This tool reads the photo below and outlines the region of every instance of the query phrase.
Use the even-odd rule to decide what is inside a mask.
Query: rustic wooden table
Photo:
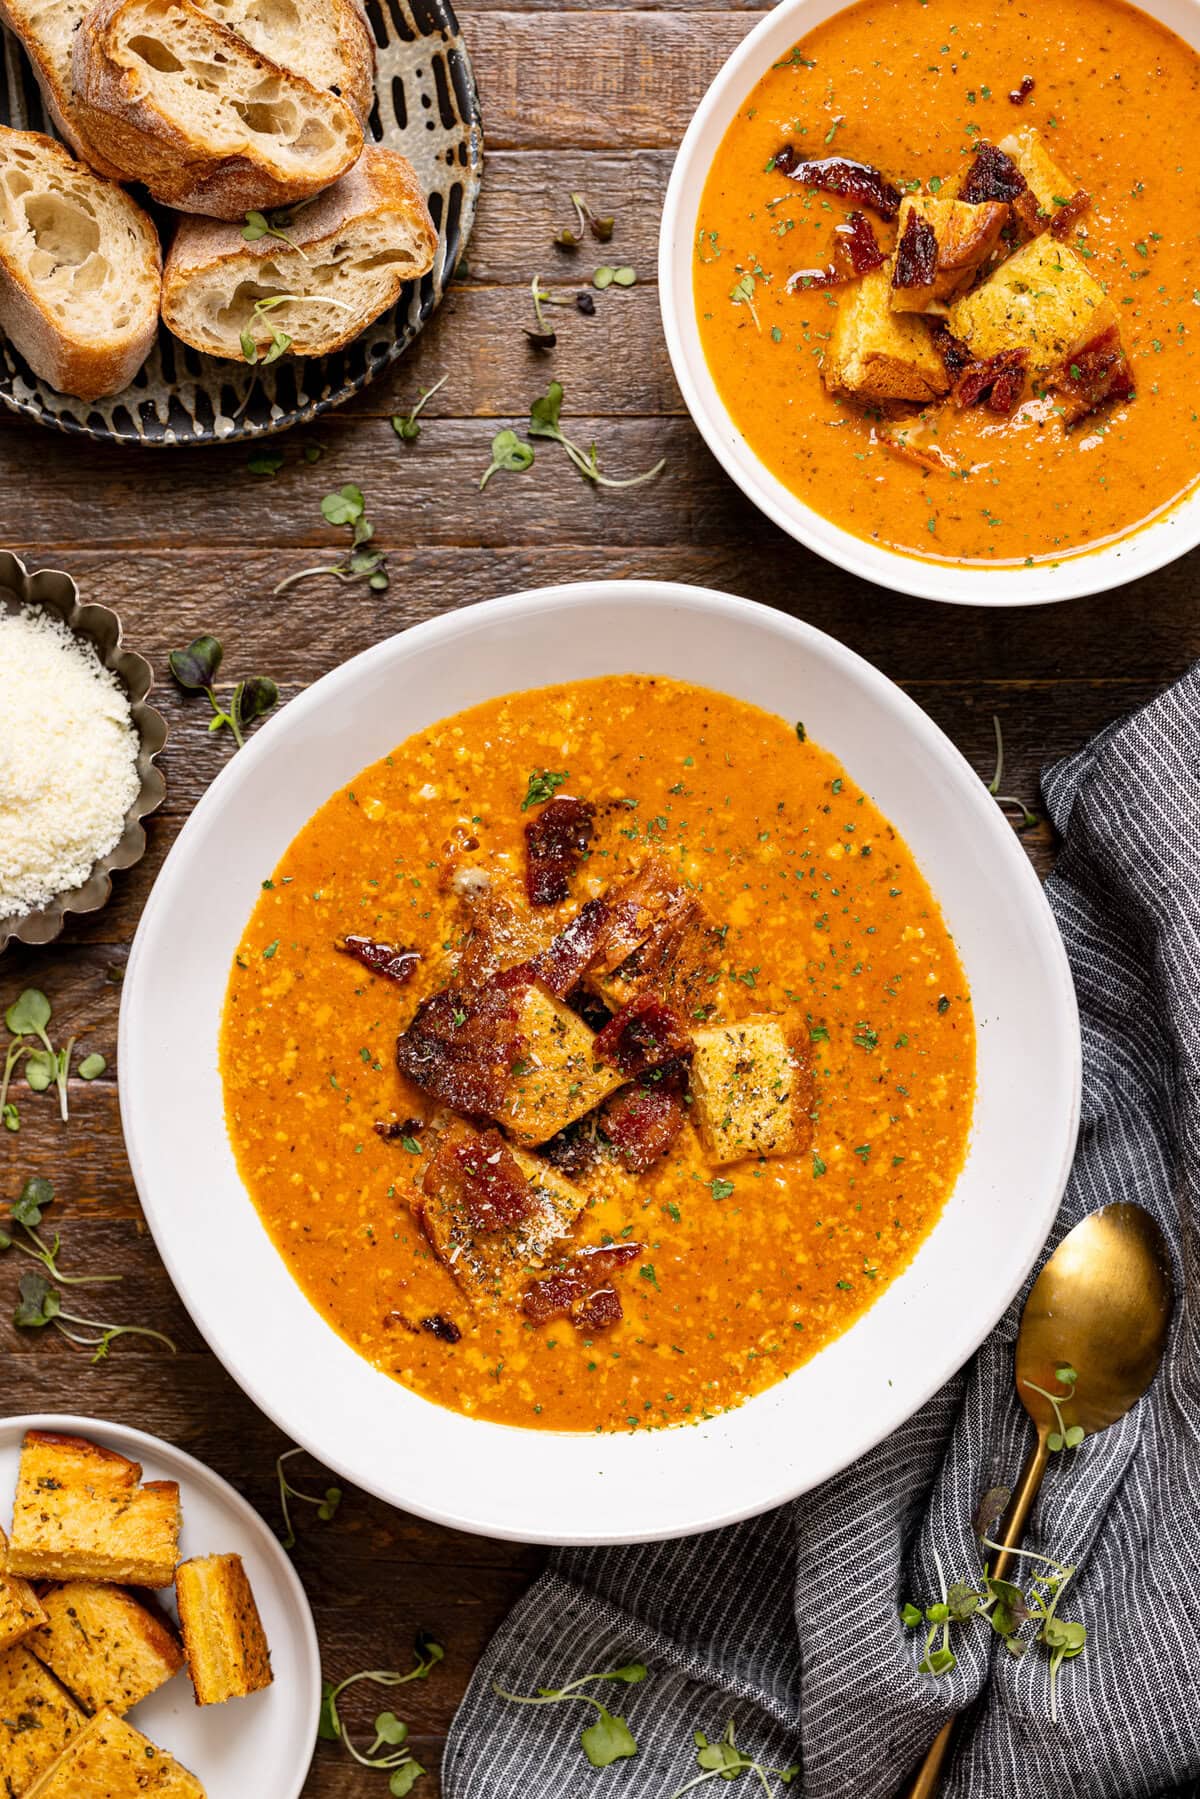
[[[891,598],[825,565],[767,524],[719,472],[683,411],[660,332],[654,278],[657,225],[673,150],[706,83],[759,14],[692,0],[646,0],[641,11],[604,10],[592,0],[474,0],[464,22],[483,98],[489,164],[468,273],[399,370],[319,427],[276,440],[286,464],[273,479],[249,472],[247,449],[120,454],[0,417],[0,477],[9,495],[8,545],[38,566],[61,567],[122,616],[127,638],[165,676],[167,651],[205,630],[224,640],[229,674],[271,673],[287,698],[358,650],[417,621],[506,591],[587,577],[656,576],[718,587],[775,605],[835,634],[908,688],[982,772],[992,769],[994,713],[1005,729],[1007,789],[1034,798],[1038,769],[1160,689],[1200,652],[1195,556],[1136,586],[1067,607],[990,614]],[[209,1354],[182,1310],[145,1230],[120,1137],[115,1047],[121,972],[143,902],[180,825],[233,746],[207,735],[204,704],[184,703],[165,678],[156,696],[169,721],[166,804],[151,825],[149,853],[100,913],[42,952],[11,949],[0,961],[0,1008],[29,983],[50,995],[59,1031],[77,1030],[110,1061],[104,1080],[74,1084],[66,1128],[47,1099],[23,1098],[20,1135],[0,1134],[5,1199],[33,1172],[50,1177],[70,1261],[125,1272],[112,1311],[168,1330],[180,1344],[176,1358],[122,1343],[98,1369],[56,1337],[14,1333],[9,1321],[16,1270],[0,1275],[0,1387],[6,1412],[73,1410],[145,1426],[204,1458],[275,1521],[274,1459],[286,1445]],[[539,1551],[455,1535],[351,1492],[332,1526],[304,1517],[295,1560],[313,1603],[328,1674],[407,1664],[414,1629],[428,1626],[448,1647],[445,1669],[402,1695],[419,1755],[434,1770],[455,1705],[485,1641],[540,1565]],[[520,423],[552,374],[562,380],[574,433],[629,472],[668,458],[660,480],[620,495],[593,492],[556,453],[477,490],[497,423]],[[320,497],[348,481],[363,487],[393,584],[382,598],[324,580],[272,599],[274,584],[340,539],[321,520]],[[526,344],[531,276],[574,285],[609,257],[638,269],[637,287],[600,295],[595,319],[558,309],[559,347],[547,357]],[[551,247],[576,189],[618,220],[611,248],[568,257]],[[321,1744],[306,1791],[314,1799],[382,1792],[385,1783]],[[389,420],[444,374],[418,443],[400,442]],[[1044,871],[1053,849],[1044,825],[1025,840]],[[619,660],[637,664],[635,643],[615,647]],[[300,1464],[307,1485],[320,1484],[322,1470]],[[315,442],[324,455],[310,466],[301,449]]]

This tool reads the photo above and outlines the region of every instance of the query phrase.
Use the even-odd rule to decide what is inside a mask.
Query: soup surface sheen
[[[357,1351],[425,1397],[483,1418],[569,1430],[657,1427],[711,1415],[778,1381],[848,1327],[907,1265],[940,1213],[964,1159],[973,1101],[976,1034],[962,967],[935,900],[900,837],[833,758],[789,724],[734,699],[666,679],[624,675],[506,696],[423,730],[335,793],[299,834],[264,886],[231,970],[221,1044],[228,1127],[244,1181],[275,1243],[312,1303]],[[689,1121],[665,1158],[641,1176],[606,1162],[589,1178],[578,1241],[637,1240],[643,1255],[618,1280],[625,1315],[612,1329],[590,1333],[562,1320],[538,1327],[511,1307],[471,1318],[449,1270],[435,1259],[413,1215],[430,1139],[383,1140],[374,1123],[431,1112],[395,1069],[395,1041],[418,1004],[452,977],[463,909],[447,876],[452,867],[485,869],[496,889],[521,894],[529,775],[547,769],[568,775],[562,789],[598,804],[597,832],[570,899],[538,919],[542,942],[649,852],[668,858],[727,930],[710,1003],[717,1019],[778,1012],[810,1051],[816,1098],[812,1152],[713,1167]],[[335,945],[360,933],[422,951],[418,976],[403,988],[372,974]],[[464,1327],[457,1344],[398,1326],[398,1318],[450,1314]]]
[[[1122,0],[984,0],[966,9],[956,0],[863,0],[817,28],[759,82],[726,135],[707,181],[697,222],[694,287],[700,330],[710,369],[735,425],[768,468],[821,514],[860,537],[922,557],[997,564],[1049,560],[1112,540],[1170,507],[1200,474],[1200,131],[1200,59],[1182,40]],[[779,177],[767,165],[786,141],[807,157],[842,155],[924,184],[965,169],[982,141],[996,142],[1031,125],[1093,204],[1067,239],[1114,302],[1137,389],[1134,400],[1103,409],[1067,432],[1048,404],[1034,399],[1005,419],[981,407],[938,407],[938,443],[967,476],[915,467],[873,440],[869,417],[827,393],[818,370],[838,301],[837,291],[785,291],[791,273],[828,265],[834,227],[853,205]],[[739,281],[754,271],[753,307],[732,297]],[[1008,98],[1028,74],[1036,84],[1020,107]],[[875,225],[886,248],[893,228]]]

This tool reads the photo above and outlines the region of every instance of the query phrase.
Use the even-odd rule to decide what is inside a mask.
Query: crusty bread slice
[[[161,282],[161,251],[151,219],[117,185],[93,173],[49,137],[0,127],[0,328],[35,372],[58,390],[89,401],[122,390],[138,371],[155,339]]]
[[[45,1625],[31,1638],[30,1649],[90,1714],[107,1707],[121,1716],[176,1675],[186,1661],[179,1642],[161,1614],[122,1588],[86,1581],[72,1581],[44,1592]]]
[[[25,1795],[86,1722],[85,1713],[22,1643],[0,1654],[0,1795]]]
[[[177,1560],[181,1515],[178,1483],[166,1481],[141,1483],[142,1467],[117,1453],[76,1437],[31,1431],[24,1435],[9,1552],[9,1571],[39,1580],[81,1579],[158,1588],[171,1585]]]
[[[183,210],[231,220],[305,200],[335,182],[357,159],[364,144],[361,124],[348,104],[265,56],[191,0],[98,0],[76,35],[72,66],[75,92],[88,109],[89,134],[101,153],[133,179],[143,182],[158,201]]]
[[[4,1532],[0,1529],[0,1652],[25,1639],[45,1622],[45,1613],[28,1581],[7,1572],[7,1539]]]
[[[365,124],[375,103],[375,42],[359,0],[197,0],[205,12],[238,33],[259,52],[306,79],[316,88],[329,90],[346,101]]]
[[[195,1558],[180,1565],[176,1573],[176,1593],[182,1631],[197,1704],[202,1706],[221,1703],[259,1691],[272,1684],[269,1648],[249,1579],[239,1555],[226,1554]]]
[[[27,1793],[25,1799],[206,1799],[201,1782],[165,1751],[107,1709],[92,1718]]]
[[[326,354],[343,346],[397,299],[404,282],[428,272],[437,248],[437,235],[410,164],[396,152],[369,145],[354,170],[335,186],[279,224],[290,243],[269,235],[248,244],[237,227],[195,217],[182,219],[168,257],[163,296],[163,320],[174,333],[195,348],[219,356],[243,359],[242,334],[253,341],[257,354],[267,354],[279,332],[289,338],[293,353],[304,356]],[[287,295],[280,305],[255,312],[256,303]]]
[[[87,110],[78,101],[73,91],[72,58],[75,38],[91,0],[0,0],[0,18],[21,42],[32,64],[51,121],[75,151],[98,172],[112,178],[120,178],[120,171],[104,158],[87,131]]]

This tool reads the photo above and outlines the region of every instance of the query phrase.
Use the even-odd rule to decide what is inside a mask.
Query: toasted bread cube
[[[541,1267],[574,1228],[586,1204],[586,1196],[549,1164],[521,1149],[508,1150],[529,1184],[527,1215],[516,1225],[502,1231],[477,1231],[472,1227],[458,1178],[455,1151],[475,1135],[457,1128],[445,1134],[425,1173],[424,1196],[417,1216],[436,1256],[446,1266],[474,1310],[483,1310],[498,1305],[508,1308],[519,1304],[531,1271]]]
[[[34,1636],[30,1648],[90,1714],[108,1708],[120,1716],[169,1681],[186,1661],[177,1638],[162,1618],[123,1589],[85,1581],[72,1581],[49,1591],[43,1599],[47,1625]]]
[[[9,1556],[9,1571],[37,1579],[63,1580],[78,1579],[159,1588],[171,1585],[177,1560],[181,1516],[177,1482],[141,1482],[142,1467],[122,1456],[77,1437],[28,1431],[23,1442]]]
[[[1025,126],[1010,134],[1000,141],[997,147],[1012,160],[1036,199],[1039,213],[1051,222],[1056,212],[1078,192],[1078,184],[1055,162],[1036,128],[1032,126]]]
[[[26,1795],[24,1799],[207,1799],[200,1781],[172,1757],[111,1711],[103,1710],[89,1721]]]
[[[71,1739],[86,1723],[85,1713],[23,1643],[0,1654],[0,1795],[20,1799],[55,1761]],[[71,1792],[70,1799],[80,1799],[80,1795]]]
[[[512,1071],[500,1120],[518,1144],[539,1145],[601,1103],[625,1079],[617,1070],[596,1061],[593,1050],[594,1035],[572,1009],[533,985],[521,997],[518,1026],[524,1047]]]
[[[29,1583],[7,1571],[7,1539],[0,1529],[0,1652],[25,1638],[45,1621],[45,1613]]]
[[[176,1571],[176,1594],[189,1667],[198,1706],[221,1704],[233,1698],[244,1697],[270,1686],[272,1679],[269,1648],[250,1583],[239,1555],[225,1554],[193,1559],[182,1564]]]
[[[894,311],[923,311],[932,300],[947,302],[968,287],[976,271],[994,250],[1010,213],[1006,204],[993,202],[971,205],[940,195],[904,196],[897,221],[898,236],[902,236],[909,216],[915,212],[929,223],[937,240],[937,264],[931,287],[899,288],[893,284],[889,303]]]
[[[891,310],[892,259],[885,264],[843,288],[823,368],[823,377],[830,392],[876,405],[898,400],[924,405],[944,395],[950,386],[949,375],[922,319]]]
[[[781,1021],[772,1015],[757,1015],[735,1023],[702,1027],[694,1032],[695,1050],[691,1074],[692,1115],[709,1158],[721,1165],[752,1156],[775,1156],[802,1152],[811,1142],[812,1083],[807,1066],[788,1039]]]
[[[586,984],[615,1011],[625,1006],[640,992],[648,990],[678,1010],[691,1011],[708,993],[719,967],[720,934],[703,904],[665,858],[651,855],[627,879],[604,897],[612,915],[601,955]]]
[[[1043,234],[1020,248],[977,288],[949,307],[948,328],[980,358],[1023,347],[1029,352],[1029,373],[1042,376],[1061,365],[1073,352],[1118,323],[1116,310],[1075,251]]]

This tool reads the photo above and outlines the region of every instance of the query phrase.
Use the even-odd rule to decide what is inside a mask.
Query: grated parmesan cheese
[[[38,907],[84,883],[96,862],[114,847],[123,833],[125,816],[138,794],[137,738],[128,697],[115,674],[104,668],[95,650],[49,612],[27,607],[11,615],[0,609],[0,920]]]

